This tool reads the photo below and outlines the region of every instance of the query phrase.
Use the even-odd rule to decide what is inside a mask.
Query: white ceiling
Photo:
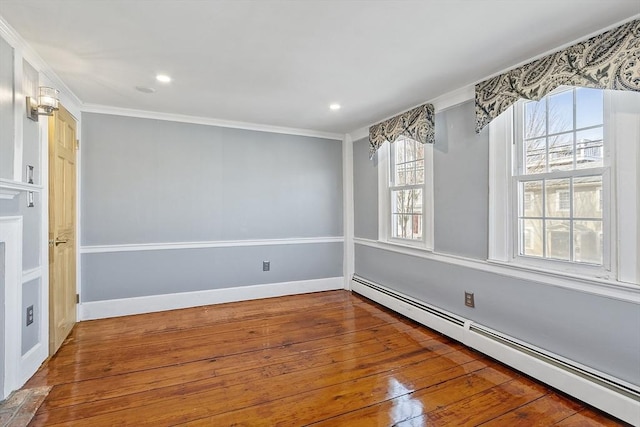
[[[369,0],[227,1],[159,0],[0,0],[0,15],[28,42],[84,103],[338,133],[349,132],[401,112],[450,91],[478,81],[534,57],[640,14],[640,0]],[[165,85],[155,82],[155,75],[161,71],[173,77],[173,83]],[[138,86],[155,87],[156,93],[147,95],[134,89]],[[340,111],[329,111],[328,104],[337,102],[343,105]]]

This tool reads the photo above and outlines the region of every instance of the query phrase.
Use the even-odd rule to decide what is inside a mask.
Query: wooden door
[[[76,323],[76,122],[69,112],[62,107],[49,118],[49,267],[49,352],[53,356]]]

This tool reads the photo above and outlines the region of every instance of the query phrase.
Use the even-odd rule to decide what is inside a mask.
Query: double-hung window
[[[638,283],[639,226],[637,222],[639,193],[640,127],[640,94],[587,88],[561,87],[538,101],[521,100],[490,124],[490,260],[513,263],[518,266],[615,281]]]
[[[516,106],[514,184],[517,197],[517,256],[561,261],[598,266],[608,266],[608,258],[604,254],[605,244],[610,237],[608,219],[600,208],[600,194],[609,195],[609,157],[602,154],[609,153],[609,141],[604,138],[603,90],[584,88],[566,88],[551,94],[538,101],[519,102]]]
[[[401,136],[393,144],[385,143],[379,151],[379,161],[380,179],[379,187],[380,209],[380,224],[379,231],[380,239],[390,242],[432,249],[432,213],[433,209],[432,192],[432,144],[423,144],[405,136]]]

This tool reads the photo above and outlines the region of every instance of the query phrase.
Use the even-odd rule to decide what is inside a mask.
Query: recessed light
[[[330,110],[331,110],[335,111],[340,109],[341,107],[341,105],[337,103],[334,103],[329,105]]]
[[[154,88],[143,86],[137,86],[134,88],[140,92],[150,94],[155,92],[156,91]]]
[[[158,74],[156,77],[157,81],[164,83],[168,83],[172,80],[170,76],[162,74]]]

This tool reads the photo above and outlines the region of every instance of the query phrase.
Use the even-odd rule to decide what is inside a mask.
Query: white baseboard
[[[634,398],[613,390],[589,379],[535,357],[524,351],[509,346],[474,331],[479,327],[486,328],[471,321],[441,310],[445,315],[451,315],[458,323],[462,320],[462,325],[447,321],[420,308],[385,293],[388,288],[375,284],[384,291],[377,290],[353,280],[352,290],[378,303],[448,336],[509,366],[608,413],[633,425],[640,426],[640,401]],[[403,295],[409,302],[413,301],[425,306],[436,308],[416,299]],[[577,362],[566,361],[571,365],[580,366]],[[606,374],[598,373],[602,378],[608,378]],[[614,379],[619,383],[625,383],[621,380]]]
[[[46,344],[39,342],[26,353],[21,356],[20,364],[19,387],[21,387],[34,375],[41,365],[48,357],[48,349]]]
[[[344,289],[344,277],[329,278],[255,285],[199,291],[149,296],[80,303],[79,308],[79,317],[80,321],[139,314],[223,303],[299,294],[332,290]]]

